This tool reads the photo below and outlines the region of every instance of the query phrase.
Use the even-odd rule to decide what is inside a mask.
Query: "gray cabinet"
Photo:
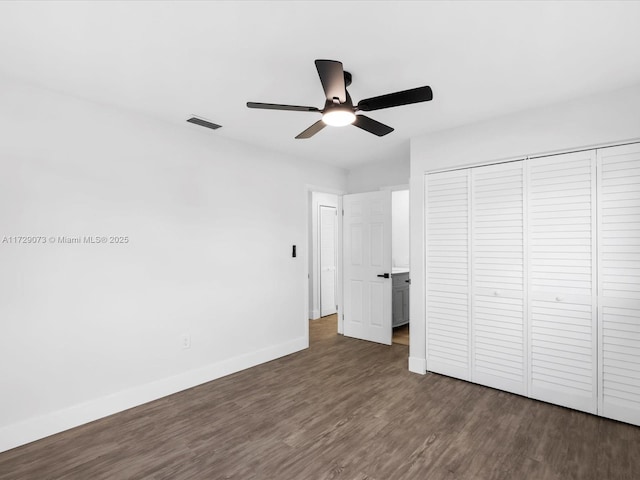
[[[409,323],[409,272],[404,272],[400,273],[392,273],[392,326],[395,327]]]

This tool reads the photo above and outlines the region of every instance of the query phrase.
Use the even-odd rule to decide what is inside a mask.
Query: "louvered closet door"
[[[469,364],[470,360],[469,338],[470,334],[469,297],[469,170],[461,170],[427,175],[426,181],[427,277],[427,320],[426,324],[427,346],[427,370],[463,379],[470,380]]]
[[[524,317],[524,273],[523,220],[523,162],[519,161],[472,169],[472,293],[472,381],[511,392],[525,395],[527,387],[526,372],[526,335]]]
[[[529,175],[528,220],[530,265],[529,274],[529,332],[530,378],[529,395],[534,398],[593,413],[597,412],[597,342],[595,296],[596,281],[595,270],[595,151],[586,151],[526,161]]]
[[[600,382],[600,415],[640,425],[640,144],[598,149],[599,272]]]

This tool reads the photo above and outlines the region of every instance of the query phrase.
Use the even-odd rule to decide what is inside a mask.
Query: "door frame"
[[[336,213],[341,210],[341,196],[333,193],[312,191],[310,200],[311,202],[309,215],[311,220],[309,231],[310,237],[309,251],[311,256],[309,264],[310,274],[310,284],[309,293],[310,297],[309,314],[309,319],[317,319],[321,317],[321,312],[320,295],[321,291],[320,278],[320,234],[321,230],[320,225],[320,208],[324,206],[336,208]],[[335,238],[336,260],[336,270],[337,268],[337,258],[339,246],[338,238]],[[338,222],[342,221],[337,218],[335,235],[339,235]],[[336,304],[338,304],[337,290],[336,292]],[[336,279],[336,289],[337,287],[337,277]]]
[[[305,290],[305,303],[304,324],[306,338],[308,344],[309,334],[308,328],[311,315],[310,302],[312,293],[311,289],[314,284],[311,277],[313,270],[311,264],[313,260],[313,252],[311,251],[312,231],[312,223],[313,219],[312,210],[313,206],[312,199],[312,192],[336,195],[338,198],[337,245],[336,243],[337,254],[336,277],[336,298],[338,306],[337,313],[338,317],[337,328],[337,333],[343,334],[343,307],[342,276],[342,250],[343,246],[342,235],[342,196],[347,193],[343,190],[311,184],[305,184],[305,214],[307,218],[307,226],[305,238],[304,275],[303,279],[306,283],[307,287]]]

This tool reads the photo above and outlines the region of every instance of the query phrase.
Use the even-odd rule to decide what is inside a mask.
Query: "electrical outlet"
[[[183,349],[189,349],[191,346],[191,339],[190,334],[183,334],[181,337],[181,344]]]

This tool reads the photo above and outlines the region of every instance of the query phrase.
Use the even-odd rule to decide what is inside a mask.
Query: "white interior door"
[[[599,185],[598,211],[599,237],[599,321],[600,415],[640,425],[640,144],[598,149]]]
[[[390,345],[392,337],[392,299],[391,258],[392,254],[391,237],[391,191],[380,191],[343,196],[344,215],[343,226],[344,237],[343,250],[344,278],[344,335],[356,338]]]
[[[595,291],[595,186],[596,174],[595,151],[591,150],[537,159],[528,162],[529,193],[528,197],[529,269],[529,323],[530,397],[593,413],[597,412],[597,335]]]
[[[527,393],[526,344],[526,334],[524,292],[524,185],[523,170],[524,162],[518,161],[480,167],[471,170],[472,186],[471,218],[472,232],[472,329],[471,333],[472,367],[472,381],[485,385],[523,395]]]
[[[471,264],[470,259],[470,173],[469,169],[427,175],[425,196],[427,204],[426,232],[427,236],[427,309],[426,335],[427,341],[427,367],[430,371],[466,380],[471,380],[471,369],[470,338],[471,332],[470,293]]]
[[[320,304],[321,316],[330,315],[336,313],[336,266],[337,262],[336,251],[336,226],[337,208],[328,206],[320,206],[320,246],[319,250],[320,274]]]

